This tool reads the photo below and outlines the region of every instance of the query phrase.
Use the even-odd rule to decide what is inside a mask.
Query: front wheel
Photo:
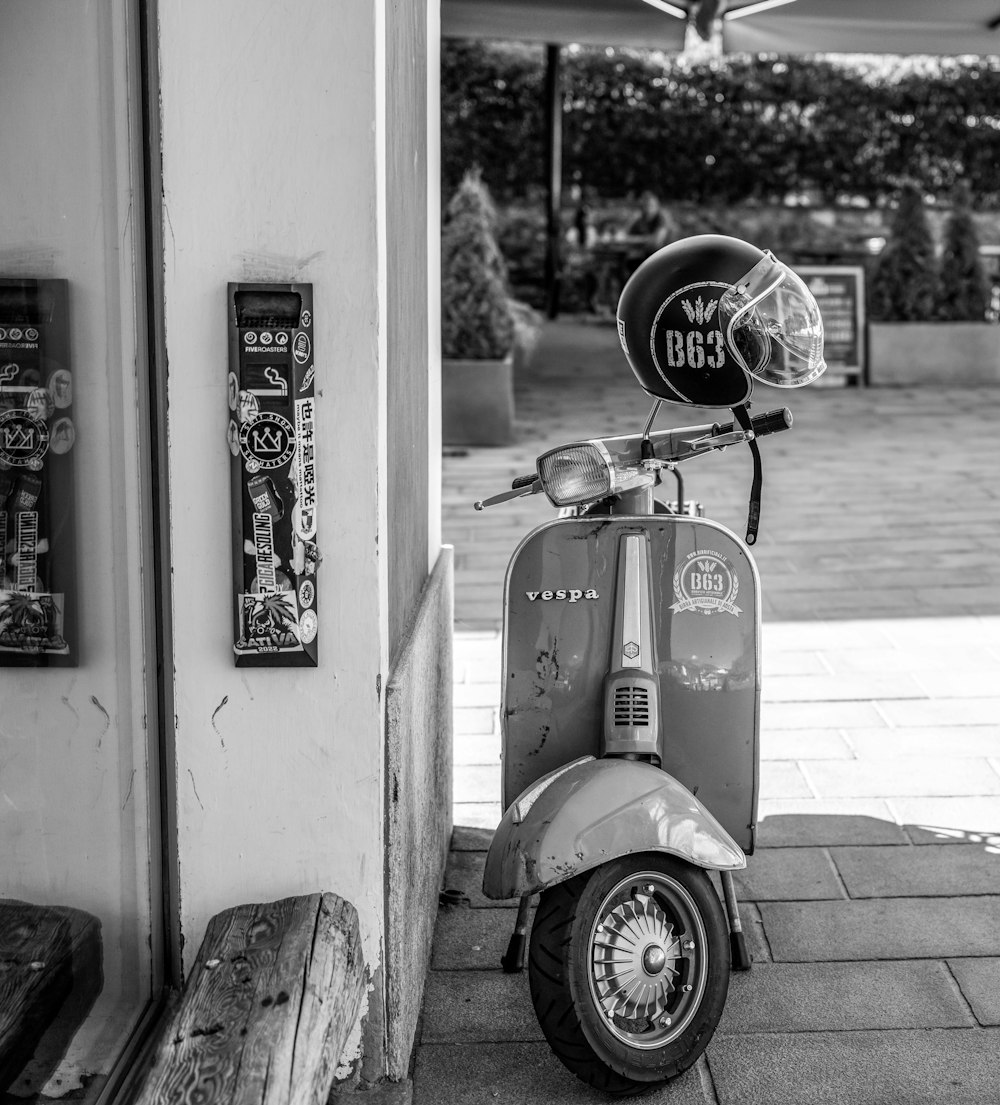
[[[677,1077],[695,1061],[708,1044],[722,1014],[728,990],[730,951],[725,913],[706,873],[672,856],[654,853],[626,856],[543,891],[532,928],[529,959],[530,993],[541,1028],[559,1060],[585,1082],[611,1094],[628,1095]]]

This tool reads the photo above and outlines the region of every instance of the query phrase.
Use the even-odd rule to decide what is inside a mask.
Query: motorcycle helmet
[[[659,399],[710,408],[742,406],[750,398],[754,379],[778,387],[799,387],[816,379],[824,372],[822,319],[815,299],[803,280],[770,253],[732,236],[700,235],[679,240],[656,251],[635,270],[622,291],[617,310],[618,335],[628,362],[644,390]]]

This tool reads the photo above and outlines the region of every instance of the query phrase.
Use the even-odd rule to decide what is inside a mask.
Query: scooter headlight
[[[538,457],[537,470],[542,487],[550,501],[559,507],[594,501],[608,496],[614,489],[614,464],[610,455],[601,442],[591,441],[562,446]]]

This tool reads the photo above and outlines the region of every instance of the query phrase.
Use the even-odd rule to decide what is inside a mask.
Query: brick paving
[[[1000,436],[996,432],[1000,389],[816,387],[787,393],[758,388],[755,411],[788,404],[796,418],[792,432],[762,442],[765,478],[760,541],[755,549],[764,595],[760,846],[736,884],[755,964],[750,974],[733,976],[727,1011],[707,1054],[684,1077],[646,1101],[708,1105],[877,1102],[999,1105],[1000,1085]],[[564,321],[547,325],[534,366],[518,383],[518,442],[504,449],[446,449],[443,490],[445,539],[456,546],[455,832],[446,883],[469,901],[440,911],[411,1092],[416,1104],[603,1101],[562,1068],[546,1048],[532,1013],[525,976],[504,977],[497,965],[513,924],[512,903],[488,903],[479,886],[485,851],[499,816],[499,599],[506,562],[522,535],[553,515],[541,496],[475,514],[470,504],[530,470],[541,449],[576,438],[631,431],[641,425],[649,406],[624,364],[612,328]],[[686,494],[704,502],[709,515],[742,534],[751,472],[748,450],[733,448],[688,466]],[[676,410],[674,422],[697,423],[703,415]]]

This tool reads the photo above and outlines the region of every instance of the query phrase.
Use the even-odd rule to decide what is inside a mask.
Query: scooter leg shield
[[[701,868],[734,871],[747,865],[743,851],[701,802],[673,777],[645,762],[615,758],[595,759],[587,757],[538,780],[509,806],[498,828],[486,860],[483,889],[486,896],[497,901],[535,893],[615,858],[638,852],[662,852],[675,855]]]

